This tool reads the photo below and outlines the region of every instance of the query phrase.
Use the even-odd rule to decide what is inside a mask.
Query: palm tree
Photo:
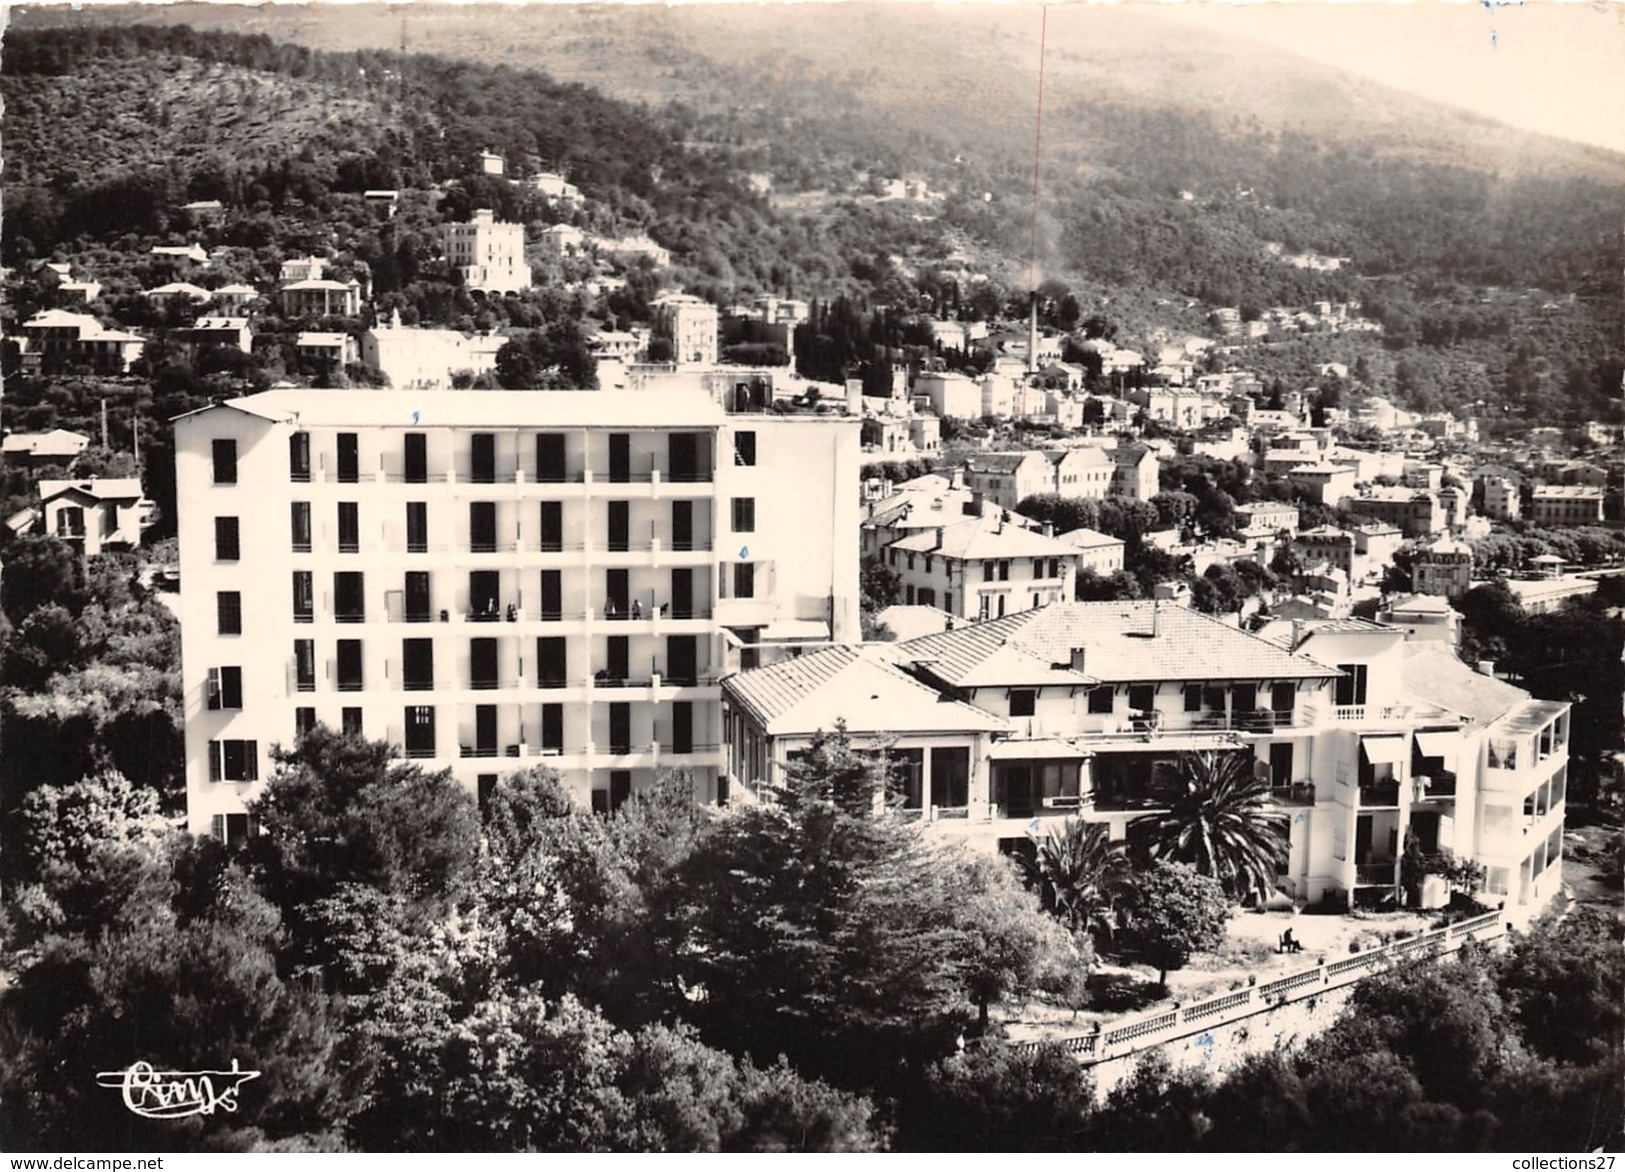
[[[1132,870],[1121,842],[1110,842],[1108,825],[1068,818],[1059,834],[1053,826],[1032,855],[1020,855],[1029,884],[1039,892],[1045,908],[1064,920],[1075,935],[1108,936],[1117,925],[1117,905],[1132,883]]]
[[[1131,834],[1149,857],[1188,864],[1200,873],[1219,880],[1231,897],[1241,902],[1254,895],[1264,896],[1274,889],[1278,866],[1290,850],[1284,818],[1269,809],[1269,780],[1254,773],[1253,756],[1244,752],[1184,752],[1172,763],[1159,763],[1153,775],[1151,797],[1167,811],[1132,822]]]

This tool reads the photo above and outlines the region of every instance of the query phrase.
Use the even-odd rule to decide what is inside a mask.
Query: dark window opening
[[[336,670],[338,691],[360,691],[363,687],[363,665],[362,644],[361,640],[346,639],[337,641]]]
[[[313,573],[309,571],[292,571],[292,600],[293,618],[295,622],[308,623],[314,621],[313,589]]]
[[[471,502],[469,508],[470,552],[481,553],[496,552],[497,546],[496,502]]]
[[[402,664],[403,686],[405,690],[422,691],[434,689],[434,669],[433,640],[425,638],[403,640]]]
[[[364,573],[353,572],[335,572],[333,579],[335,621],[343,623],[357,623],[365,621],[365,602]]]
[[[337,438],[337,478],[340,483],[355,483],[359,481],[359,458],[358,435],[354,433],[338,433]]]
[[[216,439],[212,441],[213,482],[218,485],[234,485],[238,482],[237,453],[236,441],[231,439]]]
[[[404,480],[408,483],[426,483],[428,478],[427,471],[427,457],[426,436],[421,433],[407,433],[404,438]]]
[[[217,561],[236,561],[240,559],[239,525],[237,517],[215,517],[215,556]]]
[[[242,631],[242,612],[240,592],[232,591],[217,592],[217,633],[223,635],[240,635]]]
[[[295,482],[308,482],[311,478],[311,449],[309,433],[297,432],[289,436],[290,481]]]
[[[359,507],[357,502],[339,502],[337,506],[338,532],[338,549],[340,553],[359,553]]]
[[[471,480],[478,484],[490,484],[496,481],[495,435],[491,433],[476,433],[472,436],[471,459]]]

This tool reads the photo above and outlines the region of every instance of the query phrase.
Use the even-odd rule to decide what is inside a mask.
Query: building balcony
[[[1398,808],[1400,804],[1400,784],[1397,780],[1362,784],[1358,788],[1360,808]]]
[[[1418,790],[1418,800],[1429,801],[1454,801],[1457,791],[1457,778],[1454,773],[1437,772],[1429,776],[1417,776],[1412,779]]]
[[[1277,805],[1294,806],[1313,806],[1316,801],[1316,791],[1314,783],[1309,781],[1301,781],[1282,786],[1272,786],[1270,792],[1271,801]]]
[[[1459,722],[1463,719],[1459,715],[1431,705],[1378,705],[1357,704],[1353,705],[1333,705],[1330,709],[1330,718],[1337,723],[1356,724],[1378,724],[1387,725],[1423,722]]]
[[[1397,883],[1396,860],[1383,860],[1385,861],[1355,864],[1355,875],[1354,882],[1356,887],[1391,887]]]

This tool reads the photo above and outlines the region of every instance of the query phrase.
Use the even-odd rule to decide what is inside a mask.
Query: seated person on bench
[[[1290,926],[1282,934],[1279,940],[1279,951],[1283,953],[1298,953],[1303,951],[1303,946],[1294,936]]]

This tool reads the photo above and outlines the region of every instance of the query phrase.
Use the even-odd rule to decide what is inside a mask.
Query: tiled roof
[[[45,433],[15,433],[6,435],[0,443],[0,451],[8,453],[25,453],[35,456],[76,455],[89,445],[89,437],[58,428]]]
[[[140,480],[136,478],[102,478],[78,480],[43,479],[38,484],[41,501],[46,502],[63,493],[73,491],[104,501],[139,500],[142,495]]]
[[[1301,637],[1300,646],[1307,643],[1315,634],[1367,634],[1382,633],[1398,636],[1403,634],[1400,628],[1355,617],[1334,619],[1275,619],[1262,626],[1255,634],[1260,638],[1285,648],[1291,646],[1295,624]],[[1340,578],[1342,572],[1333,572]]]
[[[1528,693],[1512,685],[1473,670],[1449,651],[1428,643],[1407,642],[1404,646],[1402,690],[1413,703],[1441,707],[1471,718],[1477,724],[1488,724],[1530,699]]]
[[[1180,680],[1335,678],[1338,671],[1185,607],[1142,601],[1125,602],[1058,603],[957,630],[898,644],[898,651],[919,660],[932,660],[929,671],[950,685],[979,686]],[[1084,650],[1081,672],[1072,670],[1074,648]]]
[[[1032,451],[1013,452],[979,453],[968,462],[967,468],[972,471],[1009,473],[1013,471],[1032,456],[1043,454]]]
[[[1008,721],[962,702],[942,699],[937,691],[919,682],[880,657],[849,646],[838,646],[728,677],[722,683],[731,700],[743,708],[771,735],[811,734],[843,723],[854,734],[956,731],[1008,732]]]
[[[1010,524],[998,528],[990,524],[986,518],[974,518],[943,525],[940,546],[934,527],[917,531],[892,543],[888,548],[907,553],[932,553],[951,558],[968,560],[1037,557],[1076,557],[1078,552],[1076,548],[1058,539]]]
[[[1115,546],[1123,546],[1127,544],[1122,540],[1089,528],[1079,528],[1057,536],[1059,541],[1080,549],[1094,549]]]

